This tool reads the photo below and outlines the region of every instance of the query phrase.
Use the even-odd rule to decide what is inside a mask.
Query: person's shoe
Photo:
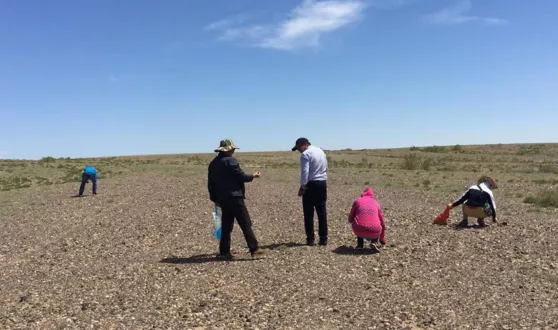
[[[257,248],[256,250],[251,252],[251,256],[253,257],[262,256],[266,254],[266,251],[261,249],[262,248]]]
[[[319,241],[318,245],[322,246],[326,246],[327,244],[327,238],[323,239],[325,238],[321,238]]]
[[[372,251],[376,253],[380,253],[380,249],[379,248],[376,244],[377,243],[372,243],[374,242],[370,243],[370,247]]]
[[[307,239],[306,241],[306,245],[310,246],[314,246],[315,244],[315,243],[314,239]]]
[[[461,228],[467,228],[468,226],[468,221],[466,220],[461,220],[463,221],[459,222],[457,226]]]
[[[221,253],[217,255],[217,258],[224,260],[233,260],[235,257],[232,253],[228,252],[230,253],[221,254]]]
[[[487,225],[484,219],[477,219],[477,222],[480,227],[486,227]]]

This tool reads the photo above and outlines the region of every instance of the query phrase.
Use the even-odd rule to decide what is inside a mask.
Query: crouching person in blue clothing
[[[82,172],[82,181],[80,187],[78,196],[82,197],[86,183],[90,180],[92,181],[92,191],[93,195],[96,195],[97,191],[97,170],[92,166],[86,166]]]

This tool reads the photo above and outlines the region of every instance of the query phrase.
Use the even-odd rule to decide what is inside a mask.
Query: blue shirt
[[[301,176],[300,181],[301,185],[306,185],[310,181],[327,181],[327,173],[328,165],[326,156],[323,150],[317,147],[310,145],[307,150],[302,153],[300,157],[301,172]]]
[[[97,173],[96,169],[95,168],[91,166],[87,166],[87,168],[86,166],[83,172],[90,175],[96,175]]]

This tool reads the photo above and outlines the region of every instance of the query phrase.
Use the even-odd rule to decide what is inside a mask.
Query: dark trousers
[[[327,240],[328,234],[327,213],[326,209],[327,193],[327,181],[309,181],[306,190],[302,197],[305,230],[308,241],[314,241],[315,237],[314,230],[314,210],[316,211],[318,219],[318,233],[321,240]]]
[[[96,194],[97,190],[97,176],[98,175],[94,174],[83,173],[82,177],[82,181],[80,186],[79,193],[80,196],[83,195],[84,189],[86,184],[88,180],[91,180],[92,182],[92,188],[93,194]]]
[[[222,213],[222,230],[219,249],[221,254],[226,254],[230,253],[231,235],[234,225],[234,220],[236,219],[243,233],[250,252],[257,250],[258,246],[258,242],[252,229],[252,222],[243,198],[231,198],[220,203]]]
[[[357,237],[357,247],[362,248],[364,245],[364,238],[361,237]],[[378,243],[379,239],[377,238],[375,239],[371,239],[371,243]]]

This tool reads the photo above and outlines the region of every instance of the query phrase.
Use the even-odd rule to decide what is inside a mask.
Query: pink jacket
[[[385,224],[383,215],[380,204],[374,198],[374,193],[371,188],[367,188],[362,194],[361,197],[354,201],[350,212],[348,221],[352,224],[353,231],[356,236],[366,238],[380,238],[380,241],[385,244]]]

